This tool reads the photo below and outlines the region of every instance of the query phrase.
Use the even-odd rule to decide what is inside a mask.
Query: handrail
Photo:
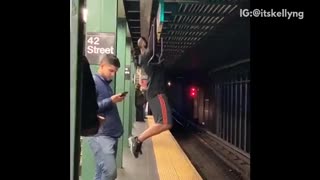
[[[182,126],[182,127],[186,127],[173,115],[172,116],[176,122]]]
[[[186,118],[185,118],[179,113],[174,109],[172,107],[172,112],[177,114],[181,119],[186,120]]]
[[[178,112],[173,108],[172,109],[172,115],[174,113],[178,115],[181,119],[183,119],[186,125],[185,124],[186,127],[190,125],[196,129],[198,130],[202,130],[200,129],[199,128],[194,122],[193,122],[189,120],[184,117]]]

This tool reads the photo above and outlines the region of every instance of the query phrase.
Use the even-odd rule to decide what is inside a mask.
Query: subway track
[[[203,179],[211,180],[250,180],[250,156],[234,148],[229,144],[212,134],[206,131],[200,132],[186,132],[182,130],[176,130],[172,132],[176,139],[191,161],[199,172]]]

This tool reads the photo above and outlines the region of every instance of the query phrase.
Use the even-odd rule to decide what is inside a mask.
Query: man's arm
[[[157,49],[154,49],[154,42],[156,46],[157,39],[156,41],[155,37],[156,39],[156,34],[155,30],[154,30],[150,32],[150,34],[148,42],[148,46],[146,52],[147,55],[145,56],[147,57],[146,60],[147,62],[145,63],[149,63],[148,62],[152,56],[154,51]],[[157,66],[162,66],[162,62],[158,64],[155,64],[154,61],[155,59],[160,58],[155,54],[152,61],[153,61],[153,63],[148,65]],[[157,60],[160,61],[160,59]]]
[[[98,108],[97,112],[99,113],[103,113],[103,112],[112,108],[112,96],[110,97],[108,97],[104,99],[97,101]],[[99,79],[95,76],[93,76],[94,82],[95,82],[96,92],[96,97],[99,97],[100,95],[99,89],[100,83]]]
[[[112,105],[122,101],[126,96],[121,96],[121,93],[117,93],[119,94],[116,94],[108,98],[106,98],[100,101],[98,101],[98,107],[99,105],[98,113],[102,113],[112,108]]]
[[[139,58],[139,64],[147,64],[151,57],[152,57],[153,51],[153,45],[152,34],[154,33],[151,33],[150,37],[149,35],[148,46],[144,53],[143,58],[142,57],[140,54]]]
[[[156,36],[155,37],[155,32],[154,27],[152,27],[152,31],[151,31],[149,36],[148,43],[147,51],[146,54],[147,52],[148,62],[152,56],[153,52],[155,51],[154,46],[155,45],[157,44],[154,44],[154,39]]]
[[[153,40],[155,37],[155,33],[153,28],[152,26],[152,31],[150,33],[148,41],[148,45],[147,49],[150,53],[151,52],[154,50],[153,47],[154,43]]]
[[[100,101],[98,101],[98,108],[99,106],[98,110],[98,113],[102,113],[106,111],[107,110],[111,109],[113,103],[111,97],[107,98],[106,98]]]

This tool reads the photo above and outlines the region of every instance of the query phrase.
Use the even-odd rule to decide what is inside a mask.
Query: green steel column
[[[115,81],[116,79],[116,85],[115,92],[117,93],[121,93],[125,91],[125,84],[124,80],[125,74],[125,69],[126,49],[126,19],[124,18],[118,18],[117,35],[117,57],[119,58],[121,66],[118,71],[117,74]],[[122,167],[123,149],[123,142],[124,138],[123,135],[120,139],[119,137],[118,146],[117,159],[117,163],[118,167]],[[124,101],[117,103],[119,114],[123,125],[125,124],[124,115],[124,102],[128,100],[128,96]]]
[[[73,180],[74,178],[74,165],[78,163],[74,163],[75,145],[75,129],[76,125],[75,125],[76,103],[76,90],[77,62],[77,55],[78,33],[78,23],[79,5],[79,1],[77,0],[72,0],[70,5],[70,179]]]
[[[124,148],[128,147],[128,142],[127,140],[129,136],[129,126],[131,118],[130,113],[130,107],[133,105],[131,101],[131,91],[130,86],[131,82],[131,78],[130,74],[127,74],[125,78],[124,81],[124,91],[127,91],[128,93],[128,94],[124,102],[124,119],[123,117],[124,123],[124,134],[123,139],[124,137],[123,146]],[[130,72],[131,74],[130,70],[131,56],[130,57],[131,51],[131,38],[126,37],[126,51],[125,68],[127,69],[127,73]]]
[[[86,32],[117,32],[117,14],[118,0],[87,0],[87,7],[88,13],[86,27]],[[94,157],[91,151],[86,138],[84,138],[82,146],[82,165],[81,180],[93,180],[95,173],[95,166]],[[91,65],[92,73],[96,73],[98,69],[98,65]],[[111,86],[115,88],[115,79]]]
[[[118,4],[117,0],[87,0],[88,17],[87,18],[86,31],[89,32],[116,32],[117,30],[117,15],[118,11],[117,10]],[[91,65],[91,70],[94,74],[98,69],[98,65]],[[113,81],[112,87],[116,86],[115,85],[115,81]]]

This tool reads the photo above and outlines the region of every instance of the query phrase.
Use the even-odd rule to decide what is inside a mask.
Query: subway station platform
[[[131,180],[135,179],[144,180],[203,180],[199,174],[190,161],[175,139],[169,131],[165,131],[165,132],[148,139],[144,142],[142,146],[142,152],[144,153],[137,158],[134,158],[130,151],[129,147],[124,148],[123,161],[123,167],[118,169],[118,176],[117,180]],[[154,123],[152,116],[148,116],[148,120],[145,122],[135,122],[133,126],[134,126],[132,132],[134,136],[142,132]]]
[[[136,179],[143,180],[202,180],[202,178],[173,136],[169,130],[148,139],[143,143],[142,148],[143,154],[136,158],[131,154],[129,147],[123,147],[123,161],[122,168],[118,167],[117,174],[117,180],[132,180]],[[141,133],[150,126],[154,124],[153,116],[147,116],[147,122],[137,122],[133,123],[132,134],[137,135]],[[89,180],[93,179],[95,168],[80,168],[84,171],[81,177],[80,175],[80,180]],[[88,159],[84,160],[91,163],[86,166],[91,167],[95,167],[92,157],[92,153],[87,146],[87,148],[83,148],[86,154],[88,155],[83,157]]]

